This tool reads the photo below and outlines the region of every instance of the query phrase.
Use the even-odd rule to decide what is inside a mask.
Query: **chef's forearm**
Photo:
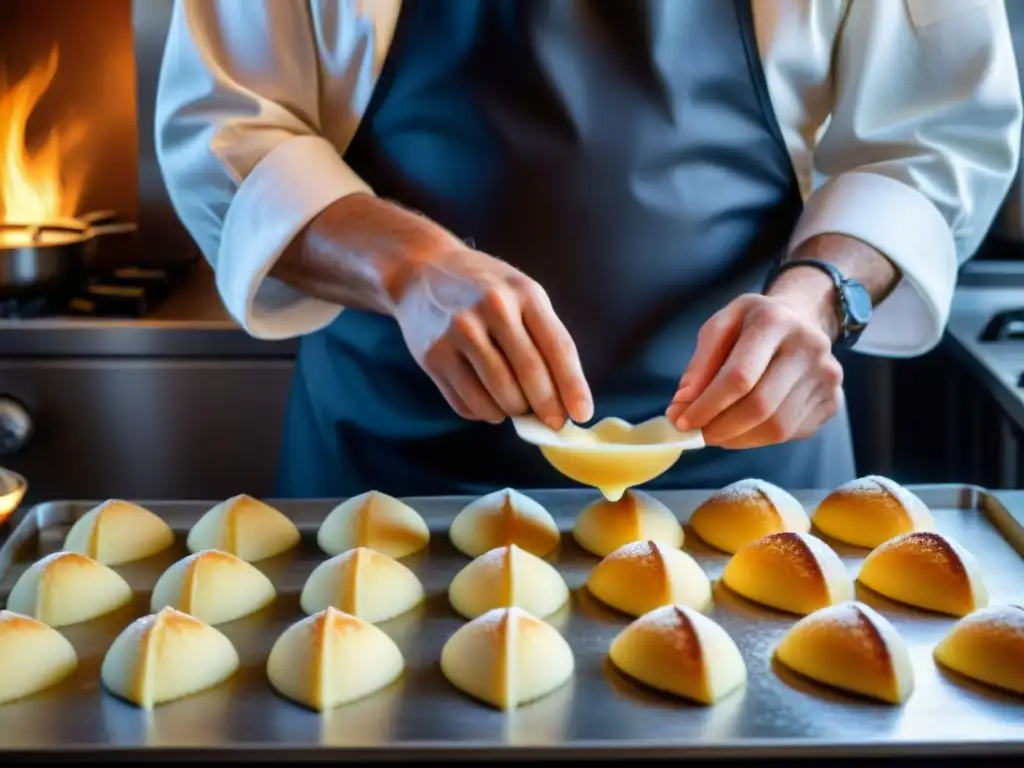
[[[394,204],[368,194],[358,193],[341,198],[323,211],[294,239],[270,272],[272,276],[311,296],[346,307],[390,314],[400,297],[416,265],[421,264],[433,254],[461,246],[460,242],[444,229],[425,218]]]
[[[842,234],[822,234],[808,240],[790,255],[790,259],[812,259],[828,263],[836,267],[845,277],[857,280],[866,287],[875,305],[885,299],[896,286],[901,276],[897,267],[878,250],[860,240]],[[813,314],[833,340],[838,334],[835,291],[831,278],[822,271],[811,268],[794,268],[782,273],[769,289],[768,294],[782,299],[790,305]]]

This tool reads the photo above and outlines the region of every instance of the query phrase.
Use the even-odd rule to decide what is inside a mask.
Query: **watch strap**
[[[786,260],[776,264],[767,277],[761,293],[766,293],[771,286],[781,274],[790,269],[798,267],[808,267],[817,269],[828,275],[832,280],[835,288],[836,304],[838,319],[838,337],[835,342],[836,346],[850,346],[855,343],[864,329],[854,328],[852,323],[847,292],[848,285],[854,282],[848,279],[833,265],[823,261],[805,258],[801,259]]]

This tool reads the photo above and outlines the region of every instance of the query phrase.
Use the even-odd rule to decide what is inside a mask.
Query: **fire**
[[[8,87],[4,73],[0,67],[0,220],[25,224],[39,224],[76,214],[84,179],[83,174],[68,174],[68,158],[84,136],[84,123],[75,121],[50,129],[36,151],[30,151],[26,135],[30,117],[52,83],[58,68],[58,49],[54,47],[45,61],[36,65],[21,79]]]

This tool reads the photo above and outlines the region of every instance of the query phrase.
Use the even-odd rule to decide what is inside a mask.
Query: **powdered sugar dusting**
[[[1009,642],[1019,645],[1024,661],[1024,607],[1012,604],[998,604],[979,610],[962,620],[962,625],[982,629],[991,636],[1005,638]]]
[[[907,552],[923,565],[945,572],[954,572],[962,575],[966,575],[966,569],[956,545],[938,532],[918,531],[901,535],[883,544],[879,549],[879,554],[889,551]]]
[[[510,557],[511,553],[511,546],[501,546],[490,550],[477,557],[474,562],[474,569],[482,575],[485,573],[499,573],[503,571],[511,565]]]
[[[640,540],[623,545],[608,556],[607,558],[634,563],[638,565],[660,565],[661,559],[661,552],[656,542],[649,540]]]
[[[701,662],[702,649],[690,615],[684,606],[670,604],[652,610],[636,621],[637,628],[658,632],[676,654],[678,663],[690,665]]]
[[[819,552],[814,546],[812,538],[795,532],[781,532],[767,535],[752,545],[774,561],[783,562],[802,579],[822,579],[822,569],[818,561]]]
[[[765,490],[765,486],[771,485],[758,478],[746,478],[734,482],[721,488],[713,494],[713,498],[720,501],[747,500],[756,499],[771,503],[770,495]]]
[[[889,675],[892,671],[891,655],[884,639],[884,634],[876,624],[885,619],[860,602],[851,601],[821,609],[801,620],[793,631],[799,630],[807,642],[814,642],[813,637],[824,635],[834,637],[837,633],[843,636],[844,657],[834,661],[838,664],[854,664],[867,675]]]

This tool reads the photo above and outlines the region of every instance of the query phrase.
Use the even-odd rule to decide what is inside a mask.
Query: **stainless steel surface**
[[[132,5],[138,137],[138,220],[140,236],[139,259],[146,264],[158,263],[163,264],[200,258],[199,251],[178,218],[173,208],[157,162],[154,137],[156,92],[165,43],[174,0],[133,0]]]
[[[0,396],[0,456],[7,456],[15,454],[27,447],[33,431],[33,423],[30,415],[22,403],[16,399],[8,396]]]
[[[406,654],[407,670],[400,682],[375,695],[322,717],[275,696],[265,679],[265,661],[273,641],[288,626],[302,617],[297,594],[313,567],[327,558],[315,545],[315,530],[333,504],[325,501],[274,502],[304,531],[304,542],[297,550],[258,564],[280,590],[278,600],[262,613],[220,627],[239,649],[244,667],[224,686],[146,714],[104,692],[98,683],[99,664],[116,633],[147,610],[148,594],[161,572],[185,552],[181,541],[189,528],[212,503],[142,502],[166,519],[180,535],[176,548],[149,561],[117,568],[136,589],[137,602],[109,618],[62,630],[80,652],[81,667],[71,680],[53,691],[0,709],[0,749],[56,749],[207,748],[254,755],[304,756],[317,749],[322,757],[491,756],[514,750],[518,756],[548,754],[577,757],[616,753],[624,757],[726,755],[754,757],[1024,751],[1024,702],[939,673],[930,652],[955,620],[906,609],[869,594],[857,594],[893,621],[912,651],[916,690],[904,707],[866,703],[795,678],[770,664],[772,648],[797,619],[752,605],[716,586],[712,616],[736,639],[751,673],[747,689],[710,708],[692,707],[640,688],[609,668],[607,646],[630,619],[600,607],[580,586],[598,559],[583,553],[568,534],[552,560],[574,592],[570,605],[549,620],[568,638],[577,659],[573,682],[546,698],[505,715],[460,695],[442,676],[437,663],[442,645],[463,622],[449,607],[445,591],[455,573],[470,561],[450,547],[446,528],[467,498],[409,499],[427,520],[433,535],[428,551],[404,560],[422,579],[429,596],[423,608],[381,625]],[[935,486],[914,489],[933,507],[939,529],[957,538],[983,562],[993,602],[1024,600],[1024,559],[1008,539],[1024,550],[1024,493],[1005,493],[996,498],[971,487]],[[34,559],[58,549],[70,524],[94,502],[45,504],[28,511],[9,542],[0,549],[0,596],[7,594],[20,572]],[[596,495],[587,491],[531,492],[568,532],[578,511]],[[718,578],[728,557],[711,551],[690,535],[686,547],[713,580]],[[655,493],[685,521],[707,492]],[[853,574],[864,553],[835,544]],[[810,507],[825,494],[806,491],[795,494]]]
[[[228,497],[243,488],[254,494],[271,494],[276,468],[292,366],[291,359],[233,359],[227,354],[224,359],[180,358],[0,358],[0,396],[19,400],[31,415],[35,428],[26,447],[0,462],[30,479],[30,499],[100,497],[115,495],[188,498]]]

